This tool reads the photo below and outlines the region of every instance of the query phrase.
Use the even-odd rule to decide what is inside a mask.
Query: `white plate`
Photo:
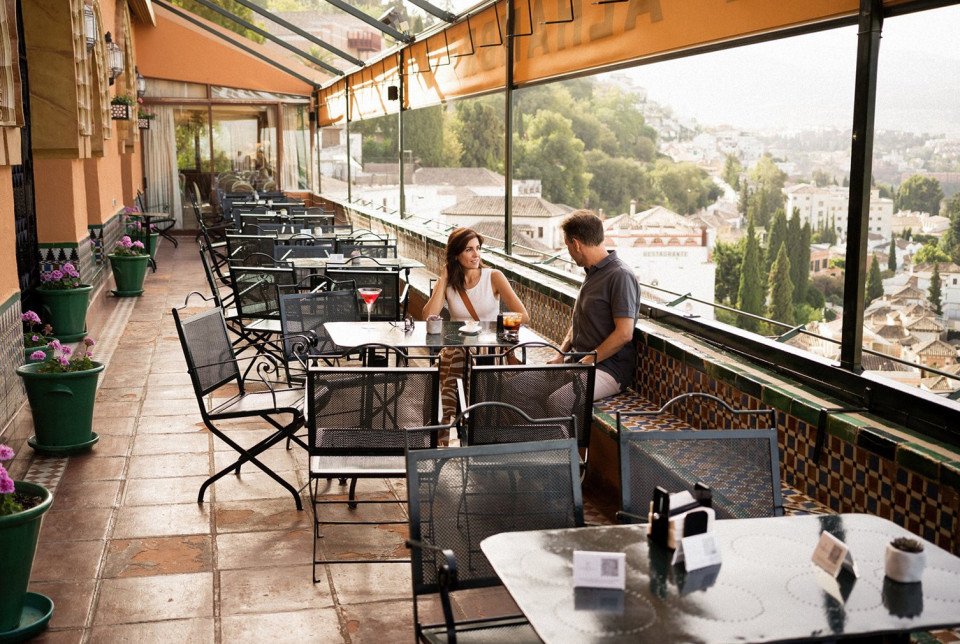
[[[463,334],[472,335],[478,334],[481,330],[481,326],[478,324],[465,324],[460,327],[459,332]]]

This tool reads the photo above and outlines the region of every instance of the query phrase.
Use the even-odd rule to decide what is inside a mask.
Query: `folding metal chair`
[[[197,501],[202,504],[206,488],[233,470],[239,476],[243,464],[250,462],[273,479],[292,494],[298,510],[302,510],[302,502],[298,490],[260,460],[260,456],[269,448],[286,439],[295,440],[305,447],[293,434],[304,425],[303,407],[304,389],[277,388],[271,377],[277,373],[279,365],[262,351],[246,359],[250,360],[262,390],[248,389],[247,382],[241,375],[240,362],[230,341],[221,308],[214,308],[184,319],[180,317],[180,310],[175,307],[172,311],[180,341],[204,424],[217,437],[239,453],[236,460],[210,477],[201,485]],[[220,422],[242,418],[260,418],[270,425],[275,431],[248,448],[241,446],[229,430],[221,427]],[[284,422],[279,417],[289,415],[290,420]],[[227,392],[221,398],[216,394],[222,390]]]

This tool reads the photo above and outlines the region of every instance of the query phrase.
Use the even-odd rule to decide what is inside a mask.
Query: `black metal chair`
[[[401,276],[404,271],[382,267],[343,267],[335,265],[328,265],[326,272],[328,276],[338,281],[353,281],[358,288],[367,287],[381,288],[381,293],[371,309],[371,320],[384,321],[399,321],[406,317],[409,294],[409,286],[406,282],[401,285]]]
[[[290,376],[290,366],[299,365],[304,371],[308,364],[322,357],[333,359],[339,355],[336,346],[332,342],[324,327],[324,323],[330,321],[357,321],[361,320],[354,284],[348,283],[339,283],[327,290],[305,293],[294,293],[280,296],[281,327],[284,337],[295,338],[311,331],[316,334],[317,340],[315,345],[304,345],[295,339],[284,341],[284,355],[288,369],[288,380]]]
[[[397,244],[379,243],[341,242],[338,245],[338,252],[342,254],[346,257],[353,257],[360,256],[383,259],[386,258],[397,258]]]
[[[503,532],[578,527],[583,525],[582,500],[578,473],[579,459],[574,439],[473,446],[450,449],[418,449],[411,444],[406,452],[407,487],[409,502],[409,523],[415,628],[418,641],[431,643],[466,642],[541,642],[523,615],[489,615],[483,618],[465,619],[454,614],[452,595],[458,591],[499,586],[501,581],[479,549],[479,545],[486,537]],[[421,602],[439,599],[444,621],[437,623],[421,623]],[[416,428],[407,432],[421,443],[424,431],[438,428]]]
[[[176,248],[179,241],[168,232],[176,225],[176,220],[172,216],[168,217],[163,217],[151,216],[151,223],[159,234],[170,241]],[[138,187],[135,199],[135,206],[142,212],[148,212],[146,206],[145,197]]]
[[[227,255],[231,266],[244,265],[251,256],[257,257],[260,265],[273,265],[273,250],[276,243],[276,237],[271,235],[249,235],[228,233],[225,235]]]
[[[378,525],[385,523],[380,513],[346,521],[323,517],[322,508],[331,504],[347,505],[356,513],[360,504],[402,503],[403,500],[357,499],[356,486],[358,478],[402,478],[405,474],[404,451],[405,440],[404,427],[429,425],[435,422],[438,414],[439,381],[437,368],[430,366],[373,367],[357,366],[311,366],[308,371],[307,385],[308,407],[307,424],[311,499],[315,512],[314,557],[313,581],[317,582],[317,566],[328,563],[371,563],[368,559],[323,558],[320,554],[321,525],[342,524]],[[321,495],[321,480],[352,479],[347,499],[324,499]],[[396,360],[409,366],[411,358],[398,349],[381,345],[357,347],[360,352],[375,349],[396,353]]]
[[[509,352],[526,352],[546,348],[548,352],[563,355],[563,364],[507,364],[506,353],[489,356],[470,354],[467,371],[468,397],[461,405],[491,401],[510,402],[532,418],[556,417],[573,414],[577,420],[577,434],[569,437],[575,438],[586,459],[593,416],[593,397],[596,372],[595,363],[585,364],[579,361],[588,356],[596,357],[596,353],[564,353],[554,346],[541,343],[529,343],[514,346]],[[467,415],[463,429],[468,444],[478,444],[527,440],[522,430],[514,433],[502,431],[492,432],[491,428],[500,427],[503,410],[495,407],[489,407]]]
[[[654,488],[659,486],[671,492],[693,489],[696,482],[702,482],[712,490],[712,505],[718,519],[779,516],[783,515],[777,432],[777,409],[736,410],[720,398],[706,393],[686,393],[673,398],[658,410],[617,414],[621,492],[621,519],[630,522],[646,522],[648,505],[653,498]],[[627,416],[652,417],[664,414],[680,403],[703,405],[712,404],[726,419],[766,419],[770,427],[743,429],[693,429],[659,430],[629,429],[622,426],[622,418]]]
[[[259,351],[249,359],[254,366],[259,390],[248,388],[247,382],[241,374],[240,362],[230,341],[221,308],[214,308],[184,319],[180,317],[180,309],[173,308],[173,314],[178,334],[204,424],[218,438],[235,450],[239,456],[235,461],[204,481],[198,493],[198,502],[202,504],[206,488],[233,470],[239,476],[242,464],[250,462],[292,493],[298,510],[303,510],[299,491],[259,459],[266,450],[286,439],[298,440],[293,434],[304,425],[303,407],[304,389],[277,388],[271,377],[278,373],[279,365],[267,355]],[[247,448],[240,445],[228,431],[219,426],[222,421],[243,418],[261,418],[274,429],[273,433]],[[217,397],[217,391],[226,390],[222,397]],[[289,420],[280,420],[284,416],[289,416]]]

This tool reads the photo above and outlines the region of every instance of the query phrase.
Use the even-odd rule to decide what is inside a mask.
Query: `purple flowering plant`
[[[42,287],[46,289],[57,290],[69,290],[81,287],[80,274],[72,263],[66,263],[59,269],[48,272],[41,273]]]
[[[48,356],[42,351],[37,351],[28,356],[32,363],[40,362],[37,373],[68,373],[89,370],[96,367],[92,359],[92,354],[90,350],[96,343],[90,338],[85,338],[81,346],[75,354],[69,347],[61,344],[56,338],[46,345],[54,351]]]
[[[144,244],[139,241],[132,241],[129,236],[124,236],[117,242],[111,255],[128,257],[131,256],[139,256],[144,254]]]
[[[3,461],[8,461],[12,459],[14,455],[13,449],[4,444],[0,444],[0,516],[11,515],[22,511],[23,507],[15,497],[15,489],[14,482],[3,465]]]
[[[38,331],[35,327],[41,323],[39,316],[33,311],[29,310],[21,314],[21,319],[25,326],[24,333],[24,345],[26,349],[46,346],[50,340],[53,333],[52,327],[48,324],[45,325]]]

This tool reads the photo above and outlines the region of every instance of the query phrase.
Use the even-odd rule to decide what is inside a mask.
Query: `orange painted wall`
[[[144,76],[163,79],[302,95],[310,95],[312,87],[251,55],[230,45],[217,37],[154,4],[157,21],[156,28],[134,21],[134,32],[139,70]],[[294,63],[283,65],[294,68]]]
[[[16,263],[16,239],[12,175],[12,170],[10,166],[0,166],[0,303],[7,301],[15,292],[19,292],[18,273]]]
[[[84,161],[79,159],[36,159],[34,164],[35,198],[37,217],[38,241],[42,243],[77,242],[88,236],[86,216],[79,214],[87,212]]]

